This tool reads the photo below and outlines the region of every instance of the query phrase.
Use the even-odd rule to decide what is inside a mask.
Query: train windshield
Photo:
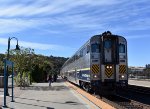
[[[111,40],[105,40],[104,43],[104,47],[108,49],[111,48],[112,44]]]
[[[100,44],[96,43],[91,45],[91,49],[92,53],[99,53],[100,51]]]
[[[123,44],[119,44],[119,53],[125,53],[125,45]]]

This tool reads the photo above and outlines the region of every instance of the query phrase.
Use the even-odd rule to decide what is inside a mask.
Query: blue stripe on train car
[[[81,72],[77,73],[77,78],[82,80],[89,81],[90,81],[90,70],[82,70],[84,71],[79,71]]]

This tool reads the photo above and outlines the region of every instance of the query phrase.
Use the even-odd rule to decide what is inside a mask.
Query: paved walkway
[[[130,80],[127,82],[131,85],[141,86],[145,87],[149,87],[150,89],[150,81],[138,80]]]
[[[15,96],[19,96],[25,92],[25,90],[20,90],[20,87],[15,87],[14,90],[14,94]],[[3,101],[4,95],[3,96],[4,92],[4,89],[2,88],[0,88],[0,109],[1,109],[2,105],[3,105]],[[11,98],[12,97],[8,96],[5,98],[7,99],[7,103],[10,103],[11,102]],[[12,91],[10,87],[8,89],[9,94],[11,95],[11,91]]]
[[[48,86],[48,83],[38,83],[31,85],[33,86],[27,87],[20,93],[21,94],[15,95],[14,101],[15,99],[15,102],[8,102],[7,105],[10,109],[93,109],[94,106],[94,109],[98,109],[96,106],[91,103],[85,102],[85,100],[79,96],[78,96],[77,92],[76,92],[72,89],[68,88],[66,84],[65,83],[62,79],[59,79],[58,82],[54,83],[53,82],[51,87]],[[21,89],[18,89],[18,93],[19,91]]]

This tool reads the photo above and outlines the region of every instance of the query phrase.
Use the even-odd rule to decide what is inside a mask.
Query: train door
[[[77,71],[75,67],[75,81],[77,84]]]
[[[102,74],[102,82],[106,81],[105,82],[106,82],[109,81],[107,82],[112,81],[110,82],[114,81],[115,81],[116,77],[116,66],[119,62],[118,61],[118,46],[117,48],[118,42],[118,38],[115,36],[110,35],[112,34],[104,34],[106,35],[102,36],[102,41],[100,42],[102,42],[101,46],[102,52],[101,56],[102,58],[101,60],[103,73]]]
[[[100,57],[99,59],[100,55],[100,43],[99,39],[100,41],[100,36],[93,36],[91,39],[90,44],[91,42],[91,54],[89,55],[91,55],[90,59],[90,63],[91,75],[91,80],[95,81],[98,80],[96,81],[100,80]]]
[[[117,74],[116,77],[118,80],[117,82],[119,82],[121,86],[126,86],[128,83],[128,72],[127,74],[128,70],[127,72],[128,68],[127,61],[128,63],[127,58],[127,42],[125,38],[121,37],[119,37],[119,47],[118,45],[119,49],[119,63],[117,68],[118,72],[118,76]]]

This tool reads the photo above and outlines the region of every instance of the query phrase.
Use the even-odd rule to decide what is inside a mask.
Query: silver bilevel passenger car
[[[111,34],[111,32],[107,31],[100,35],[96,35],[90,38],[72,57],[68,59],[62,67],[60,72],[62,76],[63,77],[76,84],[77,84],[83,88],[88,91],[97,91],[101,93],[107,92],[108,93],[113,91],[117,87],[124,87],[128,85],[128,70],[127,49],[127,42],[125,38],[121,36]]]

